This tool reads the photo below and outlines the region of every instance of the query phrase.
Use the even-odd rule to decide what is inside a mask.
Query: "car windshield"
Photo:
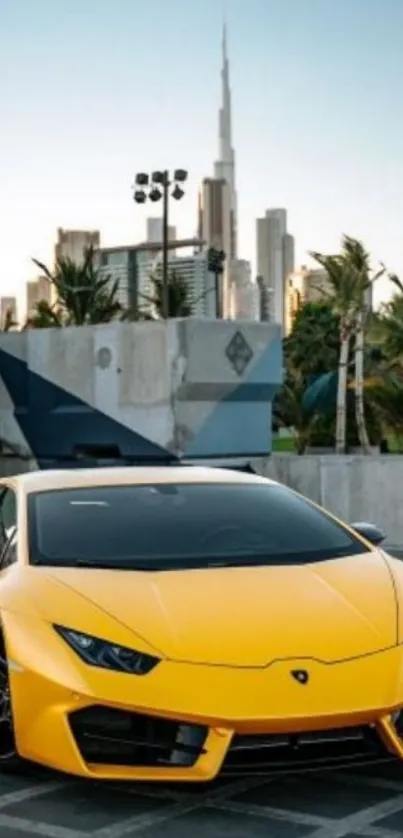
[[[338,558],[367,551],[365,546],[347,530],[310,503],[284,487],[267,483],[212,483],[194,483],[101,486],[40,492],[30,495],[28,508],[31,563],[63,567],[83,566],[146,570],[167,570],[221,566],[300,564]]]

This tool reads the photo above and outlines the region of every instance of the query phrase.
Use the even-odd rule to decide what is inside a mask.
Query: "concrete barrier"
[[[181,457],[199,458],[214,457],[265,456],[271,451],[271,401],[282,380],[282,354],[280,329],[277,325],[240,321],[224,321],[189,318],[164,322],[118,323],[76,328],[33,330],[20,333],[0,333],[0,439],[39,463],[45,459],[68,456],[75,445],[117,445],[124,456],[159,460],[166,452]]]
[[[267,459],[255,462],[255,467],[263,474],[287,485],[319,504],[347,522],[368,521],[379,525],[386,531],[388,547],[403,548],[403,455],[385,455],[363,456],[308,455],[300,456],[275,454]]]

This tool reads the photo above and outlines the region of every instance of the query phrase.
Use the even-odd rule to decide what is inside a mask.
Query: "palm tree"
[[[189,286],[185,278],[173,270],[168,275],[168,318],[182,318],[191,316],[194,302],[191,297]],[[163,282],[162,277],[158,274],[152,274],[150,278],[152,289],[151,295],[143,295],[144,300],[148,302],[151,308],[151,313],[147,312],[141,312],[142,318],[154,320],[155,319],[163,319],[164,308],[163,299]]]
[[[401,375],[391,372],[387,372],[371,382],[368,386],[367,392],[371,403],[381,422],[385,431],[393,434],[399,445],[399,449],[403,450],[403,381]]]
[[[5,313],[3,326],[1,331],[8,332],[18,327],[18,323],[14,319],[13,311],[11,309],[7,309]]]
[[[371,447],[365,419],[364,394],[364,331],[368,308],[366,301],[367,294],[374,282],[384,274],[385,268],[381,268],[375,275],[371,275],[370,256],[361,242],[348,236],[344,236],[342,254],[347,270],[351,272],[351,281],[357,292],[357,304],[355,334],[355,411],[358,437],[364,453],[371,453]]]
[[[91,247],[86,250],[82,264],[77,264],[69,258],[58,258],[53,272],[35,258],[34,263],[47,278],[54,290],[56,299],[56,303],[52,305],[45,301],[38,303],[35,314],[27,321],[26,328],[39,328],[95,324],[125,319],[127,315],[118,298],[118,280],[113,281],[110,275],[102,275],[100,269],[95,266],[94,249]]]
[[[340,341],[338,372],[337,403],[336,412],[336,453],[344,455],[346,448],[346,403],[347,379],[350,342],[355,329],[356,309],[356,290],[351,286],[350,275],[346,268],[344,260],[338,255],[326,255],[316,252],[309,253],[326,271],[331,290],[327,295],[332,301],[334,310],[339,319]]]
[[[348,236],[343,236],[341,252],[337,255],[326,255],[311,251],[311,256],[326,270],[331,290],[327,296],[331,299],[334,310],[339,317],[340,331],[340,352],[338,370],[338,383],[336,417],[336,453],[346,453],[346,396],[348,373],[348,363],[351,339],[355,336],[355,403],[357,430],[361,446],[365,453],[370,453],[370,444],[365,422],[364,401],[364,328],[367,310],[366,305],[366,293],[374,281],[384,273],[384,267],[376,274],[371,276],[369,257],[361,242]]]
[[[401,368],[403,359],[403,284],[395,274],[390,274],[389,278],[397,290],[392,297],[390,301],[383,305],[377,319],[376,326],[376,333],[377,341],[384,352],[384,354],[389,360],[389,366]]]
[[[303,455],[310,441],[317,419],[317,415],[305,407],[303,397],[306,386],[305,379],[298,368],[290,367],[283,385],[274,402],[273,409],[273,417],[277,424],[291,431],[297,453]]]
[[[50,305],[47,300],[40,300],[36,305],[34,313],[28,318],[23,328],[25,330],[34,328],[36,329],[43,328],[60,327],[64,325],[61,313]]]

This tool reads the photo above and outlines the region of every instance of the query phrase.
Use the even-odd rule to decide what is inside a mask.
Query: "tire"
[[[14,732],[14,727],[8,666],[6,658],[4,639],[0,635],[0,773],[13,773],[21,769],[24,764],[24,760],[18,755]]]

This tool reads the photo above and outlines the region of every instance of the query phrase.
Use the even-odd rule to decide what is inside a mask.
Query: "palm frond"
[[[78,264],[68,258],[62,257],[57,260],[53,273],[43,264],[37,260],[32,260],[52,284],[57,298],[58,317],[52,316],[51,312],[39,308],[30,320],[30,327],[46,327],[46,323],[50,325],[85,325],[109,322],[113,320],[121,320],[124,313],[124,309],[119,300],[119,280],[115,279],[110,275],[106,275],[95,264],[94,255],[96,251],[91,246],[85,251],[83,263]]]

